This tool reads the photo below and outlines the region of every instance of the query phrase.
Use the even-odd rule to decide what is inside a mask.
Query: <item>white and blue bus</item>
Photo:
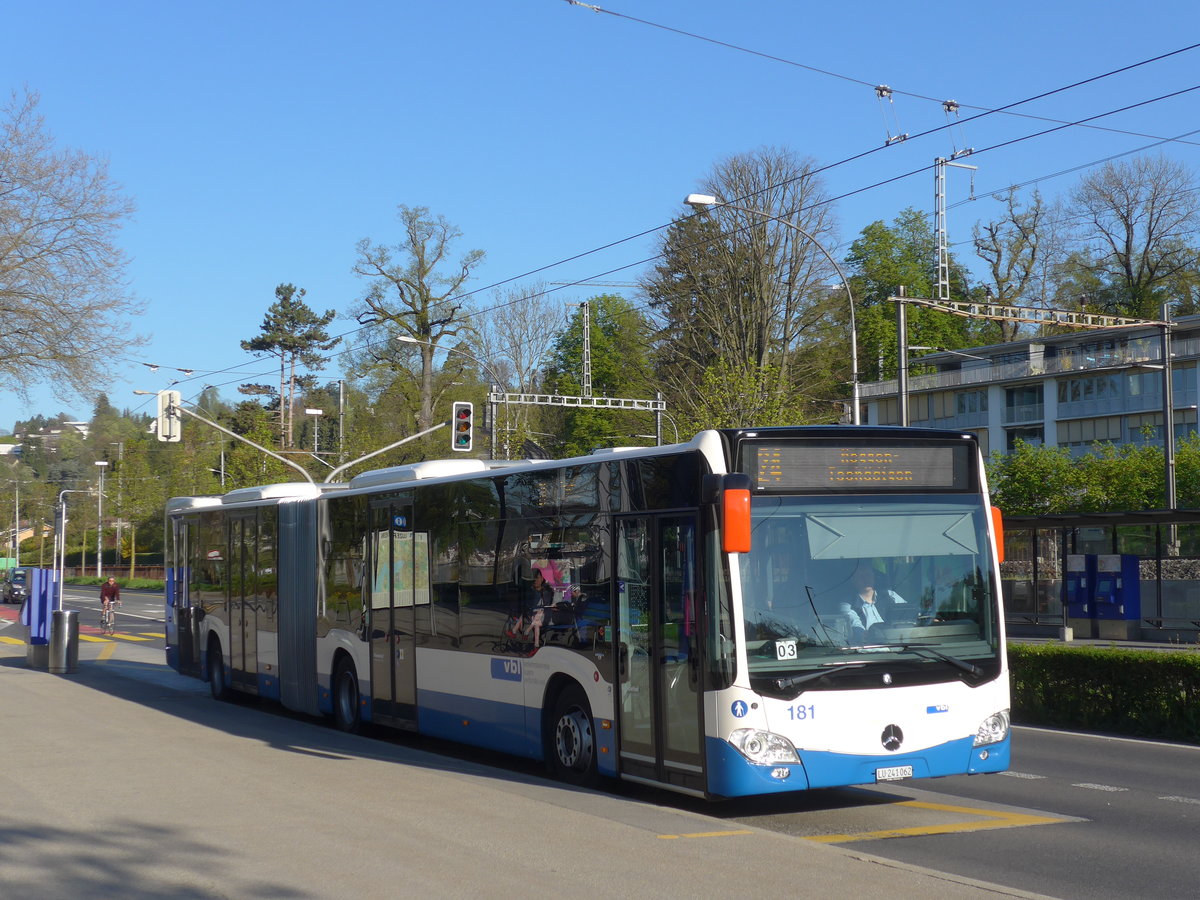
[[[999,516],[988,502],[982,458],[971,434],[915,429],[825,426],[704,431],[685,444],[619,449],[555,461],[444,460],[367,472],[339,485],[279,484],[202,498],[175,498],[168,504],[167,657],[173,667],[208,681],[216,698],[235,690],[278,700],[289,709],[330,717],[345,731],[369,722],[546,761],[553,775],[580,784],[604,775],[712,798],[1005,770],[1009,761],[1009,693],[998,565]]]

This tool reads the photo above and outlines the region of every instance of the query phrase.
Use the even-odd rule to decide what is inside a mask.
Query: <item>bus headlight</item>
[[[749,762],[759,765],[777,765],[785,763],[799,763],[800,761],[793,744],[786,738],[771,732],[747,728],[734,730],[727,739]]]
[[[1010,726],[1010,711],[1006,709],[990,716],[981,723],[974,738],[974,746],[977,747],[1001,742],[1008,737]]]

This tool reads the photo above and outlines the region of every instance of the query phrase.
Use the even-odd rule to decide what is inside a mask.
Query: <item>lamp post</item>
[[[860,417],[858,357],[854,303],[849,283],[836,260],[820,242],[805,230],[789,220],[765,211],[720,200],[712,195],[694,193],[688,195],[683,202],[697,210],[713,207],[724,207],[771,220],[790,228],[811,242],[826,258],[832,265],[840,279],[847,294],[850,327],[852,408],[851,417],[852,424],[860,425]]]
[[[58,591],[54,609],[62,609],[62,602],[63,586],[65,579],[65,567],[67,524],[67,509],[65,496],[70,493],[89,493],[89,491],[76,489],[65,489],[59,492],[56,511],[57,525],[56,534],[57,550],[55,564],[57,572]]]
[[[102,538],[103,532],[102,528],[103,522],[102,506],[104,493],[104,479],[106,468],[109,465],[107,461],[97,461],[93,464],[99,469],[99,478],[97,496],[97,545],[96,578],[102,577]]]
[[[15,496],[14,503],[14,519],[13,556],[16,568],[20,566],[20,516],[19,495],[20,481],[13,480]]]
[[[122,543],[122,517],[123,458],[124,442],[110,442],[110,445],[115,445],[118,449],[116,472],[118,478],[116,504],[115,540],[117,560],[119,560]]]
[[[493,392],[504,387],[504,383],[486,363],[470,354],[453,347],[442,346],[429,341],[424,341],[409,335],[396,335],[397,342],[429,346],[450,353],[456,353],[478,364],[493,381]],[[491,458],[496,458],[495,449],[495,404],[489,402],[490,409],[489,422],[489,438]]]

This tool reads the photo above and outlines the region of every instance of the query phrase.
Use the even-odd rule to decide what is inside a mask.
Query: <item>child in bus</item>
[[[509,633],[510,637],[527,637],[532,633],[532,643],[536,647],[540,640],[541,630],[545,620],[545,610],[553,604],[554,589],[545,579],[541,569],[534,567],[531,588],[532,595],[530,606],[531,611],[527,617],[524,606]]]

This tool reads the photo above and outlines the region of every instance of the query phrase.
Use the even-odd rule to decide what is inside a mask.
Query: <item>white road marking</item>
[[[1115,786],[1091,783],[1078,783],[1071,786],[1082,788],[1108,792],[1127,792],[1129,788]]]

